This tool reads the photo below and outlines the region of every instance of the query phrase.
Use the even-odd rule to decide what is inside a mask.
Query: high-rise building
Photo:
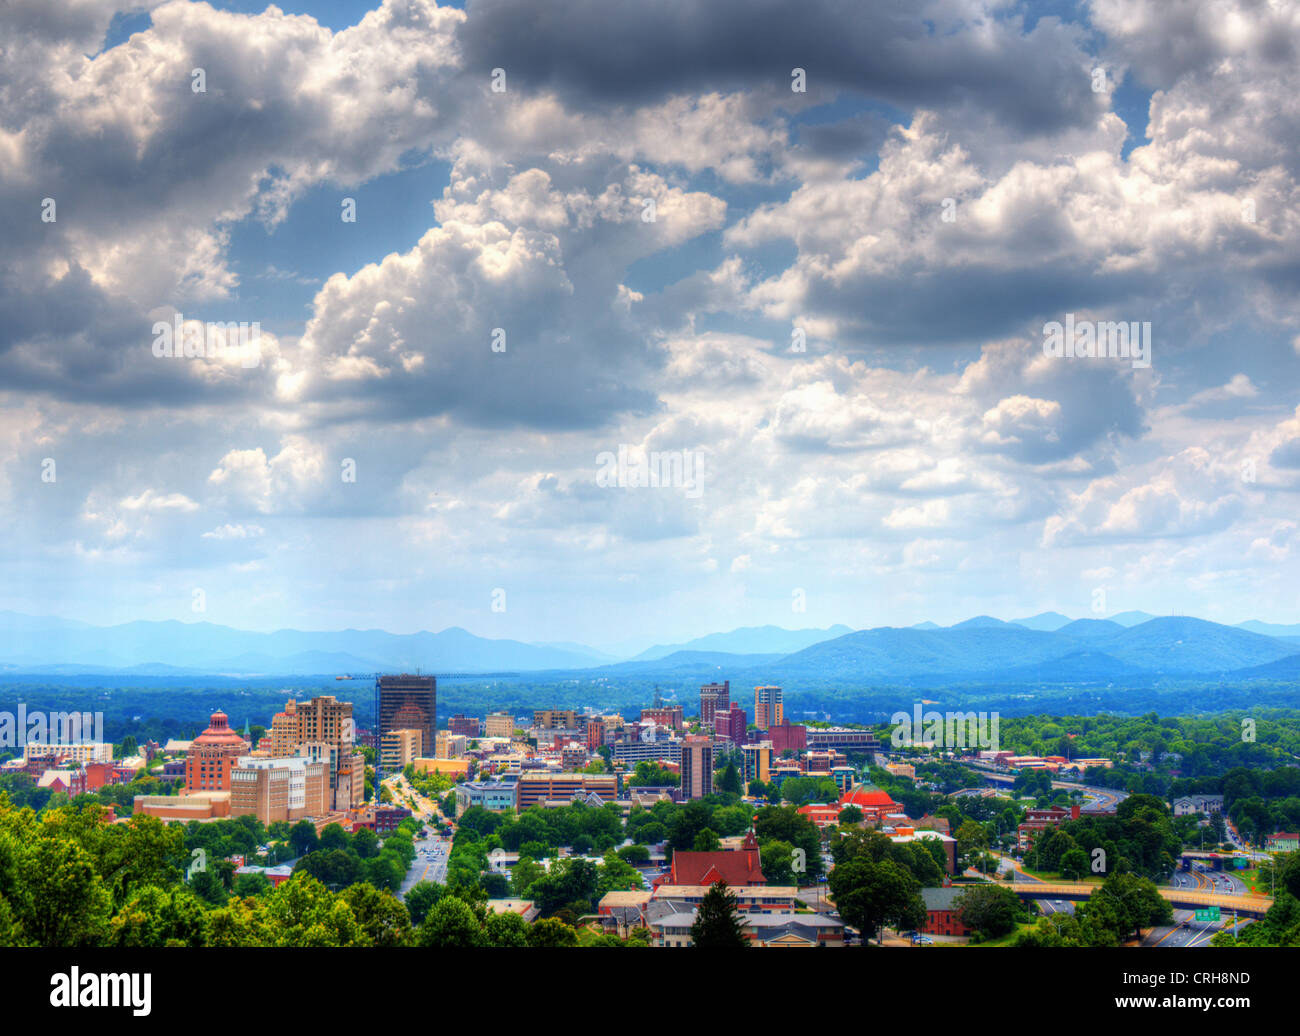
[[[587,720],[586,729],[586,743],[589,751],[594,752],[606,744],[606,729],[603,719],[599,718]]]
[[[448,730],[454,734],[458,734],[472,739],[480,737],[481,727],[478,717],[467,717],[462,714],[457,714],[448,720]]]
[[[258,753],[270,757],[284,757],[295,755],[302,740],[297,710],[296,699],[289,699],[283,711],[276,713],[272,719],[270,732],[258,743]]]
[[[508,713],[491,713],[484,720],[484,733],[487,738],[502,737],[508,738],[512,737],[516,726],[514,716]]]
[[[248,743],[229,727],[228,715],[219,711],[211,715],[209,726],[191,744],[186,758],[185,775],[185,792],[231,791],[231,772],[240,756],[246,755],[250,750]]]
[[[729,680],[720,684],[716,683],[706,684],[701,687],[700,694],[700,714],[702,726],[707,730],[714,730],[714,717],[716,711],[728,709],[730,703]]]
[[[393,730],[412,729],[422,732],[422,746],[433,746],[435,742],[436,718],[436,679],[431,676],[403,674],[378,676],[376,688],[379,698],[378,732],[381,735]]]
[[[683,799],[697,799],[712,793],[714,789],[713,780],[714,775],[713,746],[711,738],[704,736],[691,735],[684,738],[681,743],[680,777]]]
[[[757,781],[767,783],[770,779],[771,771],[772,747],[770,742],[764,741],[742,746],[743,758],[743,776],[746,788],[750,782]]]
[[[748,725],[748,715],[740,704],[732,702],[727,708],[718,708],[714,714],[714,727],[715,735],[721,739],[728,739],[734,744],[740,744],[744,742]]]
[[[257,757],[281,758],[295,756],[323,763],[328,777],[328,809],[344,811],[361,805],[364,800],[364,758],[356,747],[356,732],[352,703],[340,701],[331,695],[322,695],[305,702],[287,701],[284,710],[273,717],[270,732],[258,746]]]
[[[299,740],[305,742],[321,742],[352,745],[355,739],[352,702],[339,702],[333,695],[317,696],[307,702],[299,703],[296,708],[299,730]]]
[[[768,730],[771,726],[782,724],[784,719],[782,688],[778,686],[757,686],[755,690],[755,713],[754,724],[760,730]]]

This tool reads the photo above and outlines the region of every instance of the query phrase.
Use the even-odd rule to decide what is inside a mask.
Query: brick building
[[[238,759],[250,752],[250,745],[230,728],[227,714],[219,711],[211,715],[209,726],[190,745],[186,760],[185,792],[229,791],[232,771]]]

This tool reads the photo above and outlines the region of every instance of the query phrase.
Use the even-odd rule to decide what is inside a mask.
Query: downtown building
[[[680,772],[681,792],[683,800],[698,799],[710,794],[714,791],[714,760],[712,739],[706,736],[690,735],[681,740]]]
[[[680,733],[684,725],[684,711],[681,705],[667,706],[661,705],[652,707],[642,708],[640,712],[640,721],[642,725],[652,723],[658,726],[668,727]]]
[[[211,714],[209,726],[190,743],[185,764],[184,793],[229,792],[231,784],[231,773],[240,757],[249,753],[250,745],[230,727],[228,717],[224,712],[219,711]]]
[[[605,803],[616,802],[620,795],[622,783],[621,775],[615,774],[559,773],[525,773],[520,774],[516,783],[516,807],[520,812],[532,806],[557,804],[567,804],[577,799],[591,802],[593,796]]]
[[[449,719],[447,728],[451,733],[461,735],[471,739],[477,739],[482,733],[482,726],[480,720],[476,717],[469,717],[458,713]]]
[[[681,757],[681,742],[670,740],[645,741],[637,740],[625,740],[614,743],[611,749],[613,762],[633,767],[640,761],[650,761],[680,763]]]
[[[771,726],[784,724],[783,695],[782,688],[778,686],[759,686],[754,688],[755,698],[755,713],[754,724],[761,731],[767,731]]]
[[[756,781],[766,784],[772,779],[772,744],[766,741],[742,744],[742,776],[747,790],[749,783]]]
[[[328,798],[330,793],[326,762],[298,756],[283,758],[268,758],[248,756],[240,759],[231,774],[230,799],[230,817],[253,815],[263,824],[320,817],[329,812]]]
[[[730,700],[729,681],[725,681],[721,684],[713,683],[702,685],[700,691],[700,720],[703,728],[710,731],[714,730],[715,716],[716,712],[728,709],[731,704]]]
[[[401,674],[379,676],[376,681],[376,690],[378,697],[378,734],[381,740],[385,733],[398,730],[415,730],[421,732],[420,754],[432,750],[435,744],[436,718],[436,679],[431,676]]]
[[[533,727],[540,731],[570,731],[585,730],[585,719],[581,713],[575,710],[549,710],[535,710],[533,714]]]
[[[737,703],[732,703],[726,708],[717,708],[714,713],[713,724],[716,737],[721,740],[725,739],[736,745],[743,744],[746,739],[748,724],[748,717],[743,707]]]
[[[339,701],[331,694],[302,702],[288,700],[283,711],[273,717],[270,731],[259,744],[255,757],[277,759],[299,757],[325,764],[328,785],[327,810],[344,812],[362,805],[364,801],[365,777],[364,757],[357,749],[355,741],[356,731],[352,703]]]
[[[806,732],[806,744],[809,750],[830,750],[877,751],[881,749],[881,744],[872,730],[834,727],[828,728],[807,727]]]

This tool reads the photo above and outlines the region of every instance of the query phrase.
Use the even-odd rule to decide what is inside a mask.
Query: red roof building
[[[841,810],[850,805],[857,807],[862,813],[865,821],[880,822],[886,815],[904,812],[903,805],[893,800],[887,792],[862,785],[858,785],[842,795],[839,804]]]
[[[721,880],[731,887],[764,885],[766,881],[762,873],[758,844],[752,830],[747,833],[740,850],[724,850],[708,852],[676,851],[673,855],[670,873],[657,880],[655,884],[709,886]]]
[[[806,817],[819,828],[833,827],[838,825],[838,818],[842,808],[839,804],[827,805],[823,804],[807,804],[798,809],[799,814]]]

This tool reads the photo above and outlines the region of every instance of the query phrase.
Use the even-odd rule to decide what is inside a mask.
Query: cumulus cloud
[[[818,623],[916,620],[969,604],[975,612],[1076,592],[1084,609],[1096,584],[1153,611],[1162,587],[1249,603],[1286,598],[1300,466],[1295,290],[1300,203],[1300,23],[1284,6],[1216,0],[1200,5],[1092,0],[1074,21],[982,0],[874,4],[580,3],[559,20],[520,0],[471,0],[463,12],[422,0],[386,0],[341,31],[273,7],[250,15],[183,0],[146,4],[148,27],[105,50],[112,0],[14,1],[0,11],[0,431],[13,446],[0,460],[10,606],[57,571],[72,600],[114,588],[138,611],[195,586],[241,588],[250,623],[348,625],[357,599],[377,600],[373,623],[465,624],[479,632],[558,639],[601,635],[610,620],[643,629],[785,621],[797,586]],[[1041,327],[1070,313],[1080,320],[1150,321],[1155,349],[1151,368],[1044,356]],[[257,319],[270,299],[256,367],[228,355],[160,360],[150,349],[154,322]],[[706,475],[702,495],[598,486],[596,456],[620,449],[699,452]],[[1115,109],[1119,84],[1153,91],[1145,113]],[[359,224],[338,224],[338,197],[369,192]],[[510,584],[510,612],[488,611],[487,590]],[[808,93],[790,91],[792,68],[806,70]],[[1090,89],[1098,64],[1112,89]]]

